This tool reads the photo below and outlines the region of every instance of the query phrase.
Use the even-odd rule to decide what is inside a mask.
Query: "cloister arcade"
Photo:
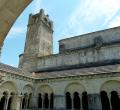
[[[52,86],[45,84],[35,87],[35,89],[33,89],[33,86],[28,84],[23,87],[22,92],[19,92],[15,84],[9,81],[4,83],[0,86],[0,110],[15,110],[30,109],[32,110],[33,106],[31,106],[35,103],[33,103],[33,99],[36,100],[36,106],[33,107],[39,109],[54,109],[55,104],[56,102],[54,101],[56,96],[56,93],[54,89]],[[74,83],[69,83],[65,88],[63,96],[64,96],[65,104],[65,109],[69,109],[73,110],[74,109],[85,110],[89,110],[89,93],[86,87],[83,85],[77,82],[72,82]],[[112,81],[107,81],[102,84],[99,91],[99,94],[101,102],[101,106],[102,110],[120,110],[120,83],[119,81],[111,80]],[[59,89],[63,89],[62,87]],[[17,109],[18,108],[20,109]]]

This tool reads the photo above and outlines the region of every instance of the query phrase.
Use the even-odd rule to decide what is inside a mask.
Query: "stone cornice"
[[[20,79],[24,80],[29,81],[34,81],[34,78],[23,74],[22,76],[22,74],[18,74],[9,72],[2,70],[0,70],[0,73],[5,75],[4,76],[4,77],[8,77],[18,79],[22,80]]]

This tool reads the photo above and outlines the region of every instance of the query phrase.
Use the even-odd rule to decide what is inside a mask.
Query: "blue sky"
[[[26,34],[26,30],[28,21],[28,17],[30,13],[36,14],[42,7],[44,9],[46,14],[49,14],[50,19],[54,21],[54,35],[53,33],[54,39],[54,53],[58,53],[58,40],[86,33],[92,32],[109,28],[113,27],[120,26],[120,0],[33,0],[33,1],[24,11],[19,17],[11,29],[6,38],[4,44],[2,51],[1,59],[1,62],[14,66],[18,65],[19,58],[19,54],[23,53],[25,40]]]

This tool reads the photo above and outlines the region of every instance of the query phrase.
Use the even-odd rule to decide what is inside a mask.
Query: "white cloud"
[[[83,32],[83,33],[87,30],[86,27],[92,28],[96,27],[95,26],[103,28],[101,27],[103,27],[109,23],[109,21],[111,21],[113,17],[115,17],[118,12],[119,10],[120,12],[120,0],[91,0],[93,1],[89,0],[84,0],[86,1],[80,1],[80,2],[73,11],[71,15],[69,16],[68,25],[69,28],[66,30],[69,30],[71,33],[71,29],[75,34],[81,33],[79,32]]]
[[[17,36],[26,32],[26,27],[12,27],[8,34],[8,38],[13,38]]]
[[[114,27],[120,26],[120,16],[118,16],[110,22],[108,26],[109,27],[111,28]]]

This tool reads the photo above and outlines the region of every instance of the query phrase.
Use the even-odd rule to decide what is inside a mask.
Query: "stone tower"
[[[26,40],[25,45],[24,52],[21,56],[20,54],[20,58],[19,67],[25,69],[26,69],[31,72],[36,70],[37,65],[37,61],[39,57],[48,55],[52,54],[53,48],[52,49],[53,45],[53,23],[49,18],[49,16],[44,14],[44,10],[42,9],[41,8],[40,12],[34,15],[30,14],[29,17],[28,25],[27,30]]]

